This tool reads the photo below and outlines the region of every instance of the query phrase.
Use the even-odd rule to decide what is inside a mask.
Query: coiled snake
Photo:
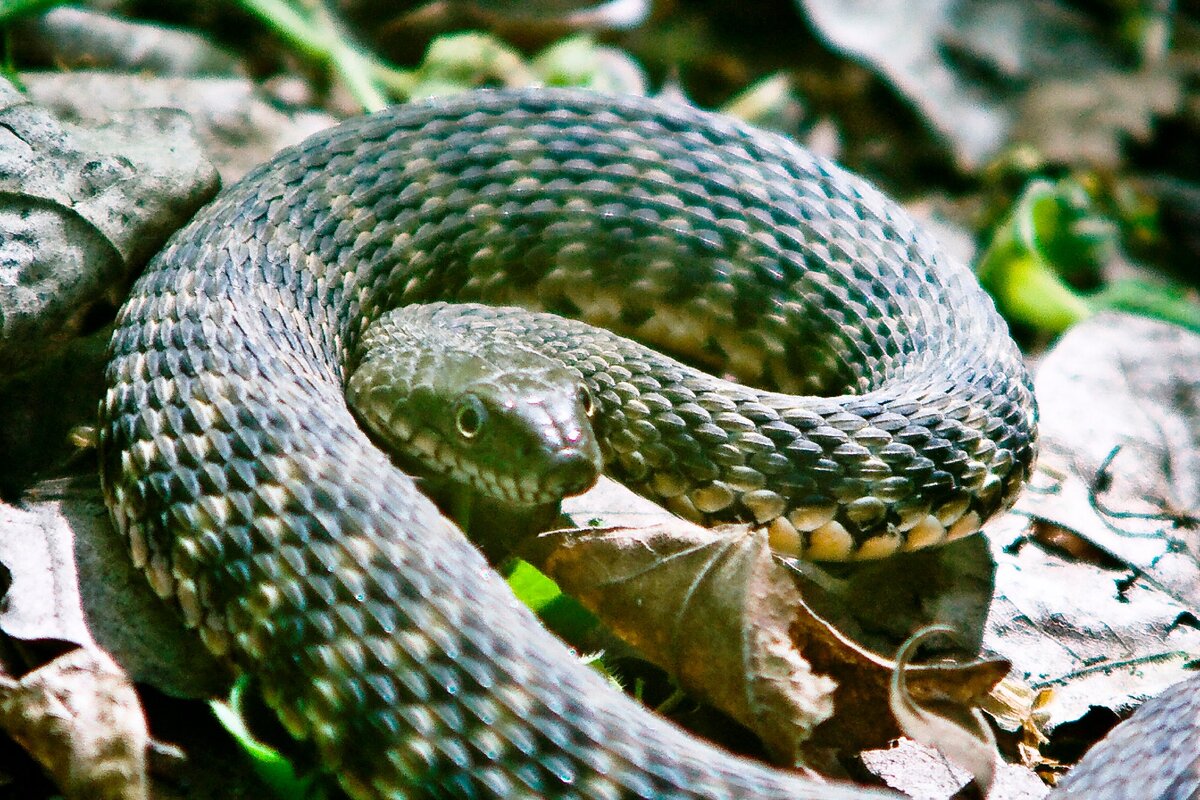
[[[1014,498],[1034,459],[1035,413],[1028,377],[1005,326],[968,271],[952,263],[906,214],[872,187],[781,137],[677,104],[549,90],[480,92],[404,106],[344,123],[282,153],[228,190],[177,234],[134,287],[114,333],[101,418],[102,479],[110,512],[158,594],[172,598],[211,649],[253,673],[288,731],[312,743],[354,798],[421,796],[864,797],[868,790],[817,783],[742,760],[702,743],[611,690],[533,620],[463,536],[359,429],[342,396],[367,326],[394,306],[442,299],[534,307],[598,323],[788,396],[725,383],[600,335],[591,342],[601,349],[572,362],[596,402],[595,429],[606,470],[676,511],[705,521],[753,520],[807,556],[830,558],[872,557],[965,535]],[[548,348],[556,347],[555,323],[542,318]]]

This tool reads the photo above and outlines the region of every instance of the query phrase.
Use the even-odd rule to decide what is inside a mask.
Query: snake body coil
[[[535,622],[461,534],[366,437],[348,411],[342,394],[364,330],[391,307],[441,299],[536,307],[605,325],[792,397],[712,384],[648,352],[603,339],[576,363],[610,421],[596,423],[607,469],[678,511],[698,518],[755,520],[809,555],[843,558],[875,556],[968,533],[1013,498],[1034,458],[1034,415],[1027,375],[999,317],[968,271],[951,263],[899,208],[863,182],[780,137],[679,105],[539,89],[475,94],[400,107],[345,123],[284,152],[224,193],[174,238],[135,286],[114,333],[101,428],[102,479],[112,514],[158,594],[173,599],[210,648],[254,674],[289,732],[312,742],[352,796],[865,797],[868,790],[825,785],[740,760],[700,742],[613,692]],[[541,336],[554,349],[554,322]]]

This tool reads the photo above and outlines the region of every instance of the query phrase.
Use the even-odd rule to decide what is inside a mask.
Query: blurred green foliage
[[[1104,277],[1100,266],[1119,244],[1121,224],[1103,211],[1081,183],[1071,177],[1055,180],[1033,179],[1013,203],[1007,216],[995,229],[977,267],[978,278],[996,300],[1002,314],[1011,321],[1053,336],[1086,317],[1103,310],[1118,310],[1144,314],[1200,331],[1200,307],[1193,291],[1179,285],[1138,278],[1119,278],[1086,295],[1072,285],[1101,283]],[[1136,219],[1137,225],[1146,226],[1146,219]]]

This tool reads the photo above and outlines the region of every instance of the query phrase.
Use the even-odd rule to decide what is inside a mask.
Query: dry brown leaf
[[[1042,459],[1032,487],[1018,502],[1017,510],[1031,518],[1033,524],[994,531],[998,583],[986,645],[1010,659],[1034,688],[1054,690],[1040,710],[1051,738],[1058,727],[1081,719],[1091,708],[1107,708],[1116,715],[1190,674],[1189,662],[1200,649],[1200,575],[1197,533],[1186,526],[1200,499],[1200,337],[1175,326],[1131,315],[1101,315],[1072,329],[1041,363],[1035,385],[1041,409]]]
[[[25,641],[53,639],[111,653],[136,681],[150,683],[170,695],[197,697],[224,690],[226,672],[212,660],[195,635],[185,630],[176,615],[150,590],[145,577],[132,566],[125,543],[112,527],[100,497],[98,481],[90,477],[76,481],[60,481],[36,487],[22,508],[0,504],[0,561],[13,577],[0,618],[0,630],[6,636]]]
[[[945,51],[945,39],[955,0],[890,0],[866,3],[837,0],[795,0],[817,31],[834,48],[874,68],[922,113],[932,128],[948,140],[961,167],[975,168],[994,154],[1003,144],[1012,121],[1012,113],[997,98],[991,97],[954,68]]]
[[[778,759],[785,762],[796,761],[799,746],[815,726],[832,715],[834,682],[812,673],[788,637],[789,621],[800,599],[791,583],[772,579],[774,563],[764,534],[713,533],[657,524],[645,527],[591,530],[566,539],[545,537],[542,543],[562,543],[539,565],[566,590],[608,623],[616,633],[692,689],[704,687],[704,698],[757,732]]]
[[[1100,69],[1086,75],[1043,80],[1033,84],[1020,100],[1020,113],[1012,134],[1014,139],[1031,144],[1046,158],[1055,162],[1103,166],[1115,169],[1121,167],[1129,140],[1144,143],[1150,140],[1155,119],[1169,114],[1180,105],[1182,95],[1178,78],[1160,66],[1136,72]]]
[[[960,791],[970,778],[966,770],[957,767],[934,750],[905,738],[892,748],[863,754],[863,761],[873,774],[878,775],[889,787],[903,792],[913,798],[956,798],[966,796]],[[1050,789],[1031,771],[1012,764],[1001,764],[987,800],[1035,800],[1044,797]]]
[[[13,579],[4,599],[0,630],[10,646],[5,650],[37,656],[45,648],[11,647],[11,643],[52,640],[79,643],[77,652],[107,652],[137,681],[181,697],[209,697],[226,692],[229,673],[212,659],[194,634],[184,629],[177,615],[151,591],[145,577],[132,566],[123,540],[113,528],[101,501],[97,479],[89,475],[75,480],[56,480],[33,488],[19,507],[0,504],[0,561]],[[151,755],[165,755],[151,763],[152,796],[161,800],[264,796],[265,789],[231,739],[221,731],[205,704],[150,695],[146,709],[158,733],[173,745],[154,745]],[[105,718],[88,707],[66,727],[82,748],[95,741],[132,753],[138,729],[123,721],[119,742],[105,739]],[[74,687],[86,699],[89,690],[101,698],[119,690],[114,713],[141,713],[125,678],[111,685],[107,667],[90,679],[85,672],[71,673]],[[53,672],[41,667],[19,682],[5,683],[11,697],[16,683],[35,685]],[[51,739],[35,743],[52,751],[46,758],[68,758],[70,751]],[[14,699],[14,714],[27,716],[26,699]],[[30,666],[5,665],[15,675]],[[81,790],[76,795],[90,798],[104,795]],[[66,778],[56,771],[55,777],[67,792]],[[75,667],[69,659],[58,666]]]
[[[124,672],[101,650],[78,647],[16,681],[0,676],[0,726],[29,752],[54,779],[67,798],[81,800],[143,800],[148,797],[146,758],[149,736],[136,693]]]
[[[810,610],[797,586],[794,570],[771,553],[765,533],[734,525],[711,531],[677,519],[612,482],[604,481],[590,493],[564,502],[564,512],[580,529],[545,534],[525,554],[649,659],[674,675],[685,689],[716,706],[758,734],[775,758],[789,764],[831,748],[854,750],[880,745],[900,733],[888,709],[888,692],[895,664],[858,644]],[[916,698],[977,699],[1005,674],[1005,666],[992,661],[959,666],[910,667],[905,674]],[[826,592],[822,602],[829,607],[833,593]],[[890,605],[884,614],[900,611]]]
[[[948,143],[960,167],[973,171],[995,156],[1005,144],[1017,141],[1032,145],[1050,159],[1076,164],[1118,166],[1127,139],[1146,140],[1153,118],[1179,108],[1183,97],[1178,67],[1158,54],[1164,44],[1154,41],[1155,22],[1169,29],[1169,11],[1148,12],[1142,22],[1144,39],[1139,69],[1127,69],[1131,57],[1118,42],[1121,37],[1106,35],[1106,25],[1074,4],[1054,0],[1032,3],[1022,0],[891,0],[867,2],[840,0],[796,0],[818,33],[836,49],[868,65],[896,88]]]

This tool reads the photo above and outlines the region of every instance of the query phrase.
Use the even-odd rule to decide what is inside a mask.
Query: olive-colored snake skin
[[[533,620],[463,536],[367,438],[347,409],[342,390],[368,322],[400,304],[447,299],[536,307],[600,323],[765,387],[810,395],[788,399],[717,383],[675,385],[637,350],[623,366],[614,347],[583,358],[602,413],[596,425],[609,471],[677,511],[703,520],[757,520],[794,551],[818,557],[871,557],[964,535],[1011,501],[1032,466],[1035,415],[1028,377],[1005,326],[968,271],[950,262],[896,205],[859,179],[778,136],[681,105],[563,91],[483,92],[404,106],[347,122],[282,153],[223,194],[174,238],[137,283],[118,320],[101,412],[101,476],[112,514],[157,593],[174,600],[211,649],[253,673],[288,731],[311,742],[353,798],[436,796],[860,798],[879,794],[775,771],[708,746],[614,692]]]

